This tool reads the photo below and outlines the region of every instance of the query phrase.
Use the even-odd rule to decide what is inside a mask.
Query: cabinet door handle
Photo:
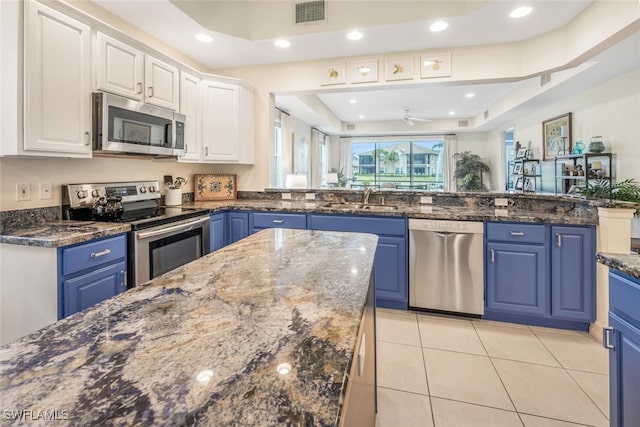
[[[509,235],[512,236],[524,236],[525,234],[524,232],[518,231],[509,231]]]
[[[557,233],[556,234],[556,245],[557,247],[561,247],[562,245],[562,238],[561,234]]]
[[[493,264],[495,261],[495,252],[492,248],[490,251],[491,261]]]
[[[615,350],[615,346],[612,344],[611,335],[614,331],[614,328],[610,327],[603,327],[603,347],[610,350]]]
[[[208,146],[205,146],[205,156],[208,156]]]
[[[188,146],[186,143],[184,147],[185,154],[188,153]]]
[[[142,82],[138,82],[137,85],[137,92],[138,94],[142,94]]]
[[[102,256],[107,255],[111,253],[111,250],[109,249],[105,249],[99,252],[92,252],[90,255],[91,258],[97,258]]]
[[[84,133],[85,137],[85,145],[90,145],[90,133],[89,131],[85,131]]]
[[[284,223],[284,220],[278,220],[274,219],[273,222],[273,223],[277,224],[281,224]]]
[[[121,270],[120,275],[121,273],[121,280],[120,287],[122,288],[126,288],[127,286],[127,281],[126,272],[125,270]]]
[[[154,87],[150,86],[148,88],[148,94],[149,92],[148,96],[150,97],[153,97],[153,88]]]

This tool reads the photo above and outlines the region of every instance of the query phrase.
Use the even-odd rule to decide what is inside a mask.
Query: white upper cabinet
[[[24,39],[25,47],[24,65],[25,87],[25,107],[24,148],[25,154],[37,154],[29,151],[45,152],[51,155],[69,155],[79,157],[88,157],[91,153],[91,84],[90,27],[80,22],[39,3],[29,1],[25,3],[25,18]]]
[[[202,143],[204,152],[202,157],[206,161],[225,163],[230,162],[234,163],[239,162],[240,152],[238,143],[239,137],[239,130],[238,126],[239,118],[239,86],[232,85],[211,81],[205,81],[203,85],[203,105],[202,114],[203,128]]]
[[[143,85],[144,53],[103,33],[97,32],[97,88],[108,92],[143,101],[144,99]]]
[[[97,32],[97,89],[105,91],[173,110],[179,110],[179,72],[178,68],[144,53],[126,44],[103,33]]]
[[[182,161],[197,161],[201,160],[201,118],[201,105],[200,98],[201,90],[200,85],[201,79],[183,71],[180,71],[180,113],[186,115],[185,132],[185,154],[179,159]]]
[[[179,72],[178,68],[150,56],[146,54],[145,59],[145,82],[146,88],[145,95],[145,99],[147,103],[173,110],[179,110]]]

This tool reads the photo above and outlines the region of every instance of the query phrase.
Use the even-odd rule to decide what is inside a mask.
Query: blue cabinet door
[[[228,212],[227,214],[228,230],[227,238],[228,245],[248,236],[249,234],[249,212]]]
[[[593,227],[552,226],[551,230],[553,242],[551,250],[552,273],[551,278],[552,300],[551,315],[556,318],[590,322],[595,321],[595,295],[596,291],[595,274],[595,231]]]
[[[615,331],[613,342],[614,349],[610,353],[610,427],[628,427],[640,425],[640,376],[640,329],[613,313],[609,313],[609,324]]]
[[[408,306],[407,255],[407,228],[406,219],[394,218],[348,216],[334,215],[308,215],[308,228],[315,230],[355,232],[362,232],[375,234],[379,236],[374,263],[375,279],[376,306],[380,307],[407,310]]]
[[[210,221],[210,252],[213,252],[225,246],[226,242],[226,235],[225,233],[226,229],[225,225],[226,219],[226,213],[219,213],[217,214],[212,214]]]
[[[485,269],[486,273],[486,305],[488,310],[493,310],[512,313],[546,316],[548,311],[546,246],[487,242],[486,249]]]
[[[63,295],[63,307],[62,318],[77,312],[81,311],[126,290],[126,262],[120,262],[91,272],[86,274],[68,279],[62,282]]]

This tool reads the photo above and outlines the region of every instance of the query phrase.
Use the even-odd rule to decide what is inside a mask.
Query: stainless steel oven
[[[206,215],[143,229],[132,232],[132,242],[135,261],[133,280],[135,286],[201,257],[209,252],[210,224],[210,216]]]

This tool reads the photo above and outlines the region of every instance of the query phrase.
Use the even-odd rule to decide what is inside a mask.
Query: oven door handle
[[[165,228],[158,230],[142,233],[137,234],[137,239],[142,239],[162,235],[176,231],[181,230],[187,231],[189,229],[198,224],[206,222],[211,218],[207,217],[198,220]]]

